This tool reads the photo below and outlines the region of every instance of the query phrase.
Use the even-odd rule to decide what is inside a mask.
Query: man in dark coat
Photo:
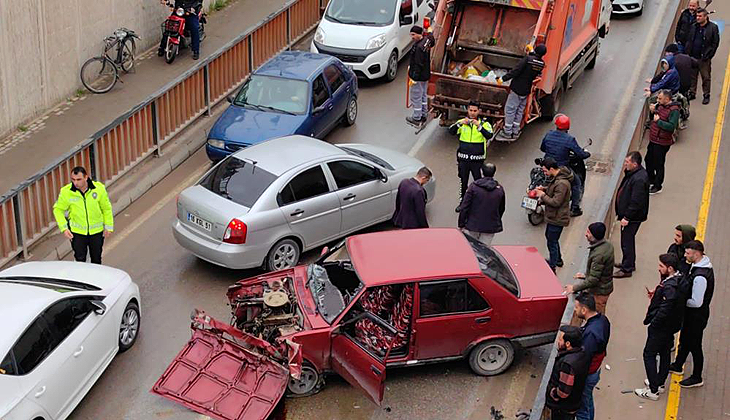
[[[414,83],[409,89],[410,99],[413,109],[413,115],[406,118],[407,122],[417,126],[426,122],[428,113],[427,94],[427,85],[430,78],[430,51],[434,43],[433,37],[429,34],[424,32],[423,28],[415,24],[410,31],[411,38],[414,43],[411,54],[408,73],[409,77]]]
[[[632,151],[627,154],[623,164],[624,176],[620,184],[615,202],[615,211],[621,226],[621,238],[622,262],[616,265],[617,271],[613,274],[614,278],[631,277],[635,267],[636,260],[635,237],[642,222],[647,220],[649,208],[649,190],[648,173],[642,166],[642,155],[637,151]]]
[[[533,82],[543,71],[545,64],[542,58],[547,52],[545,44],[538,44],[533,52],[528,53],[517,65],[501,78],[498,82],[507,81],[512,80],[510,87],[510,91],[505,106],[505,112],[504,127],[497,136],[497,140],[504,141],[511,141],[516,139],[519,135],[524,112],[528,97],[532,89]]]
[[[674,254],[678,259],[679,263],[677,270],[684,275],[688,274],[691,264],[685,259],[685,245],[696,238],[696,231],[693,225],[685,224],[675,226],[673,242],[668,248],[667,253]]]
[[[458,226],[468,234],[486,245],[490,245],[495,235],[503,230],[502,217],[505,211],[506,202],[504,188],[493,178],[497,167],[491,163],[487,163],[482,168],[483,177],[473,182],[468,188],[459,208],[459,215]]]
[[[577,327],[564,325],[560,327],[557,339],[558,351],[546,390],[546,406],[551,410],[551,420],[575,420],[575,414],[581,406],[583,392],[591,361],[591,357],[583,348],[582,331]]]
[[[691,26],[696,22],[696,13],[699,8],[699,0],[689,0],[688,7],[682,11],[678,20],[675,35],[676,44],[680,46],[683,50],[688,37]]]
[[[699,71],[694,74],[689,94],[691,99],[696,98],[697,84],[697,78],[698,72],[702,79],[703,104],[709,104],[710,100],[711,78],[711,61],[716,52],[720,42],[719,29],[717,25],[709,20],[708,12],[703,8],[697,10],[696,21],[690,28],[685,46],[685,52],[692,57],[699,60]]]
[[[394,225],[403,229],[429,228],[425,212],[427,197],[423,185],[429,182],[432,176],[432,172],[426,167],[422,167],[418,171],[415,177],[402,180],[399,186],[396,201],[396,206],[393,218]]]
[[[654,401],[658,400],[659,394],[665,392],[665,383],[668,376],[671,356],[671,349],[674,339],[674,334],[681,329],[684,302],[681,301],[678,289],[681,275],[677,270],[678,260],[674,254],[662,254],[659,258],[660,283],[652,290],[646,289],[650,302],[643,324],[648,326],[647,338],[643,353],[644,364],[647,375],[645,386],[634,391],[637,396]],[[657,368],[657,356],[659,356],[659,365]]]
[[[699,68],[699,64],[698,60],[686,54],[679,52],[679,46],[676,44],[669,44],[665,50],[665,57],[670,55],[674,57],[674,65],[679,75],[680,83],[679,92],[686,97],[688,96],[692,82],[692,77],[696,77],[696,73]]]

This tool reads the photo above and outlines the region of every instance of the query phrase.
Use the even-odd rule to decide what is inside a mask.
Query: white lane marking
[[[111,239],[105,247],[105,251],[108,252],[114,248],[155,214],[171,200],[179,194],[186,188],[200,177],[208,169],[210,165],[206,164],[194,171],[192,175],[187,178],[174,189],[160,200],[153,206],[147,209],[135,222],[118,234],[113,234]]]
[[[417,154],[426,142],[431,136],[435,130],[436,125],[429,123],[430,126],[425,128],[419,135],[417,142],[416,142],[408,153],[408,156],[413,157]]]

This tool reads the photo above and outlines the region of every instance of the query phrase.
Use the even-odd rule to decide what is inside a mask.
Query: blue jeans
[[[594,420],[594,407],[593,390],[599,381],[600,379],[600,369],[594,373],[587,376],[582,398],[581,408],[576,412],[576,420]]]
[[[200,38],[199,20],[197,14],[190,14],[185,17],[185,25],[190,32],[191,36],[191,50],[194,52],[199,52]],[[163,34],[160,44],[159,51],[163,51],[166,45],[167,41],[167,35]]]
[[[578,175],[577,173],[573,172],[574,177],[571,186],[571,210],[576,210],[580,208],[583,192],[584,188],[582,179]]]
[[[561,256],[559,240],[564,227],[562,226],[555,225],[548,223],[546,225],[545,235],[547,242],[547,246],[549,253],[549,265],[553,270],[557,266],[557,262],[562,260]]]

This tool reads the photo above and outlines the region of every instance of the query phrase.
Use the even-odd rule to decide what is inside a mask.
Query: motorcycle
[[[543,158],[536,158],[534,161],[536,166],[531,169],[530,174],[530,182],[528,186],[526,195],[523,198],[521,205],[526,211],[528,220],[532,226],[539,226],[544,220],[545,214],[545,205],[538,202],[537,191],[538,187],[547,187],[551,179],[542,171],[542,164]],[[585,186],[586,176],[587,172],[584,159],[578,158],[571,150],[568,166],[573,172],[577,176],[582,180],[582,185]],[[592,145],[592,139],[589,138],[588,142],[584,149]]]
[[[199,34],[201,44],[205,37],[205,25],[207,22],[206,15],[202,10],[202,6],[198,12],[193,9],[185,10],[181,7],[175,9],[174,4],[171,0],[167,0],[165,4],[170,7],[173,11],[169,17],[161,25],[163,37],[166,37],[164,52],[165,61],[169,64],[173,62],[178,54],[180,48],[187,48],[191,46],[191,35],[190,31],[186,26],[186,22],[185,17],[193,13],[197,13],[199,21]]]

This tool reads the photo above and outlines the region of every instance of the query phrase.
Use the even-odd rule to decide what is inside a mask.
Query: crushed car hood
[[[221,420],[266,420],[283,396],[290,376],[298,378],[301,372],[302,355],[300,346],[288,340],[281,339],[275,345],[240,331],[225,323],[216,320],[197,310],[193,313],[192,337],[155,384],[151,392],[179,403],[199,413]]]

